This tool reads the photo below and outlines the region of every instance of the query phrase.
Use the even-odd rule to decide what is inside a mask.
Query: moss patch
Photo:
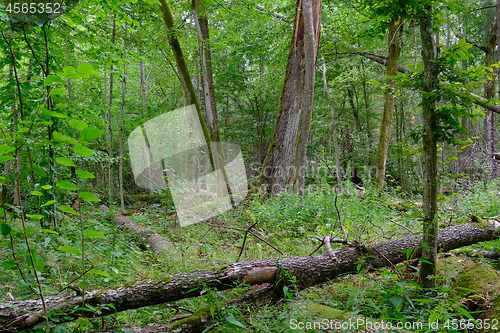
[[[312,303],[307,305],[304,309],[308,315],[319,318],[333,320],[337,319],[342,321],[350,317],[351,317],[351,313],[347,312],[324,305],[317,303]]]
[[[482,265],[466,258],[458,257],[451,257],[438,260],[438,274],[448,280],[452,280],[451,285],[453,292],[462,297],[467,297],[473,301],[483,296],[488,302],[490,308],[478,317],[482,319],[498,320],[497,328],[500,328],[500,273],[488,265]],[[485,332],[489,332],[487,329]]]
[[[181,327],[186,329],[188,328],[192,331],[201,331],[206,327],[205,323],[209,320],[210,314],[210,305],[199,309],[190,316],[186,318],[173,322],[171,325],[172,330],[174,330]]]

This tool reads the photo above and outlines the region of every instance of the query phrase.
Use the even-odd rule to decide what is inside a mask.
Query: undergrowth
[[[342,227],[351,241],[374,242],[401,237],[409,232],[420,233],[421,197],[392,188],[382,193],[368,188],[361,193],[348,184],[343,192],[336,194],[335,189],[325,186],[310,187],[303,195],[285,192],[275,197],[266,198],[263,193],[255,193],[237,208],[209,221],[181,228],[174,219],[165,219],[165,206],[152,205],[129,217],[134,221],[166,237],[174,244],[176,252],[160,258],[147,248],[139,248],[140,239],[115,227],[109,216],[95,211],[92,207],[84,208],[82,220],[62,215],[57,231],[41,231],[35,220],[28,221],[28,236],[36,251],[41,268],[40,280],[46,295],[69,294],[68,284],[79,286],[87,290],[98,289],[149,278],[230,264],[238,260],[249,260],[308,255],[320,244],[316,237],[327,235],[343,238]],[[461,311],[460,300],[449,292],[450,284],[443,284],[436,290],[426,293],[415,282],[415,273],[401,274],[408,266],[339,277],[327,284],[309,288],[297,294],[285,291],[285,299],[275,304],[233,306],[221,308],[214,318],[213,332],[290,332],[290,318],[311,318],[306,309],[308,304],[320,304],[356,316],[395,322],[428,321],[431,316],[441,320],[468,317]],[[25,253],[19,219],[7,217],[5,221],[12,227],[12,249],[10,236],[0,237],[0,283],[2,287],[0,302],[9,301],[11,296],[17,300],[35,298],[30,288],[35,283],[26,267],[24,254],[13,257],[11,253]],[[441,197],[439,219],[445,224],[466,222],[469,215],[494,217],[500,214],[498,183],[491,182],[487,187],[478,186],[464,193],[452,193]],[[126,311],[105,318],[105,326],[133,326],[166,325],[177,312],[171,306],[159,305]],[[224,299],[227,294],[200,289],[200,297],[178,301],[175,305],[194,310]],[[106,237],[86,240],[84,268],[80,256],[58,250],[62,247],[81,248],[82,222],[84,227],[99,231]],[[83,320],[58,327],[60,332],[68,331],[87,332],[102,328],[100,319]],[[264,240],[248,234],[243,252],[242,247],[245,230],[255,223],[251,231]],[[85,280],[81,276],[84,270],[92,267],[98,270],[96,274],[85,274]],[[485,247],[499,249],[498,242],[489,242]],[[342,245],[331,244],[335,248]]]

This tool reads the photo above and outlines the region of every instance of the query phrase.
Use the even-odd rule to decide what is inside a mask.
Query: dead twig
[[[413,234],[415,232],[413,231],[407,227],[401,224],[386,216],[386,219],[395,224],[405,229],[411,233]]]
[[[338,263],[340,264],[340,261],[339,261],[331,247],[330,241],[330,237],[329,236],[325,236],[323,242],[325,245],[325,247],[329,256]]]
[[[240,259],[244,249],[246,242],[247,236],[250,231],[257,223],[258,222],[254,222],[250,227],[246,229],[242,245],[240,251],[237,261],[237,263]]]
[[[252,231],[249,231],[249,233],[260,240],[265,243],[272,248],[278,252],[282,255],[285,255],[281,250],[274,246],[264,239],[256,234]],[[206,225],[213,226],[221,227],[227,229],[240,231],[245,232],[246,230],[241,228],[231,227],[223,225],[216,225],[209,223],[205,223]]]

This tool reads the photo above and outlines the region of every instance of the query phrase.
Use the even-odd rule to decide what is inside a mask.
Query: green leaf
[[[105,239],[106,237],[105,235],[98,231],[90,229],[88,229],[84,231],[84,236],[85,236],[89,238],[98,238]]]
[[[395,296],[393,297],[391,297],[390,300],[397,312],[399,312],[401,310],[403,303],[403,299],[401,297]]]
[[[15,150],[15,148],[7,145],[0,145],[0,155],[4,155],[3,154],[11,152]]]
[[[52,117],[61,118],[67,118],[67,115],[63,114],[64,113],[59,113],[55,111],[50,111],[49,113]]]
[[[76,255],[77,256],[81,256],[81,254],[79,250],[73,247],[69,246],[63,246],[58,249],[58,250],[64,252],[65,252]]]
[[[94,153],[94,151],[82,145],[75,145],[73,149],[76,154],[80,156],[85,156],[83,157],[92,156]]]
[[[10,225],[6,223],[2,223],[1,228],[0,226],[0,231],[3,236],[6,236],[10,234],[12,229]]]
[[[79,197],[86,201],[93,202],[99,202],[100,200],[97,196],[90,192],[84,191],[83,191],[79,193]]]
[[[10,160],[14,160],[14,157],[10,156],[0,156],[0,163],[5,163],[5,162]]]
[[[76,166],[74,162],[70,159],[65,157],[57,157],[56,160],[57,163],[68,166]]]
[[[63,88],[55,88],[51,90],[50,93],[51,96],[66,95],[68,94],[67,90]]]
[[[101,75],[100,73],[95,70],[91,64],[87,64],[83,63],[78,66],[77,70],[79,73],[91,75],[98,77],[102,76]]]
[[[59,234],[55,231],[48,229],[42,229],[39,231],[46,233],[54,234],[58,235]]]
[[[412,299],[412,301],[423,303],[434,303],[434,300],[430,299]]]
[[[95,178],[95,175],[90,172],[89,172],[82,170],[78,169],[77,168],[76,173],[80,178],[85,179],[91,179]]]
[[[70,138],[68,136],[61,134],[56,131],[55,130],[52,134],[53,138],[57,141],[64,142],[70,140]]]
[[[43,194],[41,192],[37,191],[32,191],[30,192],[32,195],[39,196],[43,196]]]
[[[56,185],[62,189],[67,190],[73,191],[77,190],[77,186],[73,183],[68,181],[60,181],[62,182],[58,182]]]
[[[59,83],[60,83],[64,84],[64,80],[55,75],[48,75],[45,80],[44,84],[47,86],[49,86],[53,84],[54,82]]]
[[[226,321],[231,324],[235,326],[240,327],[244,329],[246,329],[246,327],[240,322],[231,314],[228,314],[226,317]]]
[[[87,127],[81,131],[80,136],[85,140],[91,140],[99,137],[103,135],[104,133],[105,132],[100,129],[92,127]]]
[[[40,206],[43,207],[51,205],[55,203],[57,201],[55,200],[51,200],[49,201],[48,201],[44,204]]]
[[[80,130],[84,129],[89,126],[88,125],[86,122],[74,119],[70,119],[68,122],[69,125],[74,128]]]
[[[33,214],[26,214],[27,217],[30,218],[38,220],[40,220],[44,217],[41,215],[35,214],[31,215]]]
[[[457,310],[459,312],[467,318],[470,319],[474,320],[474,319],[468,311],[461,307],[458,307]]]
[[[75,210],[70,207],[66,205],[60,205],[59,208],[61,211],[75,215],[79,215],[80,214],[75,211]]]
[[[40,187],[45,190],[49,190],[53,188],[52,187],[51,185],[44,185]]]
[[[95,269],[91,269],[88,273],[96,275],[98,275],[106,277],[110,277],[110,274],[104,271],[97,269],[93,268]]]

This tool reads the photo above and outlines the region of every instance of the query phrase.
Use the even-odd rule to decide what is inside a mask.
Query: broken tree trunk
[[[146,228],[135,223],[126,217],[119,213],[115,213],[114,220],[115,225],[123,227],[127,232],[132,233],[138,234],[144,241],[145,245],[149,245],[151,249],[155,253],[160,256],[165,256],[172,253],[176,252],[173,244],[169,240],[162,236]],[[104,206],[100,206],[99,209],[105,213],[109,212],[108,207]]]
[[[294,257],[238,262],[219,270],[203,270],[182,274],[177,274],[156,279],[148,279],[117,287],[91,291],[85,293],[85,304],[100,308],[99,314],[89,311],[75,312],[74,309],[82,306],[83,297],[76,294],[46,297],[45,300],[48,311],[58,313],[59,322],[69,321],[82,316],[97,317],[131,309],[176,301],[182,299],[199,296],[202,289],[211,288],[221,290],[229,289],[242,283],[250,285],[269,283],[275,285],[284,277],[280,272],[287,271],[289,275],[296,277],[296,286],[299,290],[314,285],[325,282],[345,273],[357,272],[357,266],[361,263],[366,267],[382,267],[408,260],[407,251],[413,249],[413,258],[420,257],[422,235],[414,235],[402,239],[340,250],[335,253],[338,261],[332,260],[327,254],[307,257]],[[17,332],[30,328],[42,321],[42,305],[39,299],[18,301],[0,302],[0,332]],[[439,251],[447,251],[464,246],[495,239],[498,235],[499,222],[493,221],[493,225],[485,222],[485,229],[465,224],[441,229],[438,238]],[[107,306],[113,303],[113,307]]]

